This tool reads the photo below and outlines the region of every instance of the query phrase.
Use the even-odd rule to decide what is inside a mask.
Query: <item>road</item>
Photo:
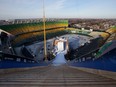
[[[11,73],[7,74],[4,74],[0,75],[0,87],[116,87],[116,80],[115,80],[108,78],[93,74],[81,71],[75,68],[70,67],[66,65],[57,66],[53,66],[52,65],[44,67],[39,67],[35,69],[28,70],[20,72]]]

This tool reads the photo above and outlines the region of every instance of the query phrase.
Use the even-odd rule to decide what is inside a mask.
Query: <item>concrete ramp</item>
[[[57,66],[61,65],[66,64],[66,60],[64,56],[64,53],[57,53],[57,54],[53,62],[53,65],[56,66]]]
[[[55,44],[53,53],[55,56],[55,60],[54,58],[53,65],[55,66],[59,65],[66,64],[66,60],[64,56],[65,55],[67,54],[68,50],[68,43],[67,39],[63,38],[57,38],[54,42],[54,44]]]

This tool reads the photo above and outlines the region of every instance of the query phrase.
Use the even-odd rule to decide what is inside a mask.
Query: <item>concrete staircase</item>
[[[66,65],[58,66],[51,66],[53,65],[45,67],[40,67],[36,69],[27,70],[25,71],[12,73],[6,74],[1,74],[0,77],[0,87],[116,87],[116,80],[115,80],[108,78],[93,74],[81,71],[77,69],[73,68],[70,67]]]

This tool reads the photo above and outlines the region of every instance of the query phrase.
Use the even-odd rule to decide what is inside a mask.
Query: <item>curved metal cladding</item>
[[[43,35],[43,22],[40,22],[36,23],[29,23],[19,24],[5,25],[0,26],[0,28],[16,36],[15,37],[14,43],[17,44],[20,42],[24,42],[26,40],[30,40],[31,38]],[[46,21],[46,33],[56,32],[60,32],[64,30],[68,25],[68,20],[57,20],[53,21]]]

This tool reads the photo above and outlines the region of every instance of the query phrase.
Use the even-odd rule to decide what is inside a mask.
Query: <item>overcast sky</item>
[[[46,17],[49,18],[81,18],[116,18],[116,0],[45,0],[45,5]],[[17,19],[22,18],[20,19],[27,18],[41,18],[42,16],[42,5],[43,0],[0,0],[0,19]]]

